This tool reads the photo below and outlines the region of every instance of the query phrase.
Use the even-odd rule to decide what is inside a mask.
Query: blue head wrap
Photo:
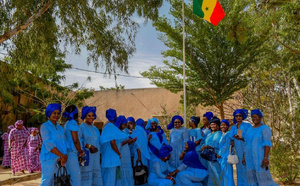
[[[159,124],[159,123],[158,119],[153,117],[154,118],[148,119],[148,121],[146,127],[145,127],[147,130],[151,128],[151,124],[152,122],[156,122],[158,126]]]
[[[177,115],[173,116],[171,123],[168,125],[167,124],[167,129],[170,130],[173,128],[174,128],[174,123],[176,119],[179,119],[181,122],[181,126],[184,122],[184,121],[182,117],[178,115]]]
[[[132,121],[130,122],[135,123],[135,119],[132,117],[128,117],[127,120],[127,122]]]
[[[210,119],[209,124],[214,123],[216,123],[219,127],[220,125],[220,119],[218,117],[214,116],[214,117]]]
[[[109,121],[115,122],[114,121],[116,120],[117,116],[116,110],[109,108],[111,109],[106,110],[106,117],[108,120]]]
[[[211,112],[207,112],[202,116],[205,117],[209,120],[213,117],[213,113]]]
[[[95,120],[97,117],[96,112],[97,108],[95,107],[84,106],[82,109],[81,114],[81,119],[84,120],[88,113],[93,113],[94,115]]]
[[[53,111],[54,112],[55,110],[59,110],[61,113],[61,105],[56,103],[52,103],[48,105],[45,112],[45,115],[49,118]]]
[[[198,153],[195,150],[196,146],[194,142],[191,141],[187,141],[188,147],[188,151],[185,155],[183,161],[183,163],[189,167],[201,169],[207,169],[201,164]]]
[[[158,156],[160,158],[164,158],[168,156],[169,156],[170,152],[174,149],[170,146],[165,144],[163,145],[162,146],[159,151]]]
[[[261,117],[263,117],[263,114],[260,109],[253,109],[255,110],[251,110],[251,117],[255,114]]]
[[[221,123],[225,123],[229,128],[230,124],[229,121],[225,119],[221,120]]]
[[[233,121],[236,125],[237,122],[235,118],[236,113],[237,114],[241,114],[243,118],[243,120],[247,118],[248,114],[248,110],[244,109],[236,109],[233,113]]]
[[[136,125],[141,126],[143,128],[145,128],[145,123],[143,119],[140,118],[136,120]]]
[[[189,119],[193,122],[194,122],[194,123],[197,127],[200,121],[200,117],[193,116]]]
[[[67,118],[68,121],[75,119],[72,117],[76,114],[78,114],[78,108],[76,107],[74,111],[70,113],[65,111],[63,114],[64,117]]]
[[[127,123],[127,120],[125,116],[121,115],[117,117],[117,119],[114,123],[114,125],[118,127],[119,128],[122,124]]]

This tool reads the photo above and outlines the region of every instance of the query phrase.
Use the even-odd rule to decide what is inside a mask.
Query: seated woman
[[[246,166],[248,178],[248,184],[251,186],[275,186],[279,185],[273,181],[272,176],[269,169],[269,155],[270,149],[272,145],[271,139],[272,133],[269,126],[265,125],[262,121],[263,113],[259,109],[251,110],[251,115],[254,126],[249,128],[245,137],[245,148],[243,156],[244,156],[242,162]]]
[[[199,182],[203,181],[206,177],[208,174],[207,170],[201,163],[199,159],[198,153],[195,150],[196,144],[192,141],[187,141],[185,145],[185,149],[181,154],[180,159],[183,159],[183,162],[176,170],[169,174],[169,176],[176,176],[176,180],[178,185],[183,186],[188,186],[199,185]]]
[[[182,117],[178,115],[175,115],[172,119],[171,123],[167,126],[167,129],[172,131],[170,133],[170,138],[169,143],[170,145],[173,149],[171,153],[171,157],[169,161],[170,166],[174,168],[177,168],[182,162],[182,160],[180,160],[180,155],[185,146],[186,141],[188,141],[189,135],[188,131],[185,127],[181,127],[184,122]]]
[[[167,162],[170,158],[172,149],[172,147],[168,145],[162,145],[161,149],[160,147],[158,158],[155,158],[152,163],[152,167],[150,171],[150,174],[148,178],[148,184],[151,186],[170,186],[176,183],[174,177],[168,175],[168,173],[174,171],[168,164]]]

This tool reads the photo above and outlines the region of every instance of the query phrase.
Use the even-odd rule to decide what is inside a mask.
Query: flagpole
[[[183,36],[183,89],[184,105],[184,124],[185,128],[187,126],[186,113],[186,87],[185,66],[185,24],[184,7],[184,0],[182,0],[182,20]]]

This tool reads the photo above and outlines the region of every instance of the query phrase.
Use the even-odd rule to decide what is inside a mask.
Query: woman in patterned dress
[[[3,141],[2,145],[2,149],[4,152],[2,163],[2,166],[6,169],[10,167],[11,165],[11,160],[9,148],[9,141],[8,137],[11,130],[15,128],[13,127],[15,126],[12,125],[8,126],[8,131],[1,136],[1,137]]]
[[[39,133],[39,130],[36,128],[34,127],[30,129],[31,134],[27,140],[28,149],[29,159],[29,167],[30,173],[33,173],[35,171],[41,171],[40,155],[39,150],[41,148],[42,144],[42,140],[38,133]]]

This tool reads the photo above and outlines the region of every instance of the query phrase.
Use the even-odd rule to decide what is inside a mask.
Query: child
[[[5,169],[9,168],[11,165],[11,160],[9,148],[9,142],[8,137],[9,133],[14,127],[15,126],[12,125],[8,126],[8,131],[1,136],[1,137],[3,141],[2,146],[3,151],[4,149],[4,154],[3,158],[2,165]]]
[[[38,135],[39,131],[37,128],[34,127],[30,129],[31,134],[28,138],[27,142],[28,148],[29,161],[29,165],[28,168],[30,173],[32,173],[35,171],[41,171],[41,165],[39,157],[40,156],[39,149],[41,148],[42,144],[42,140],[39,134]]]

